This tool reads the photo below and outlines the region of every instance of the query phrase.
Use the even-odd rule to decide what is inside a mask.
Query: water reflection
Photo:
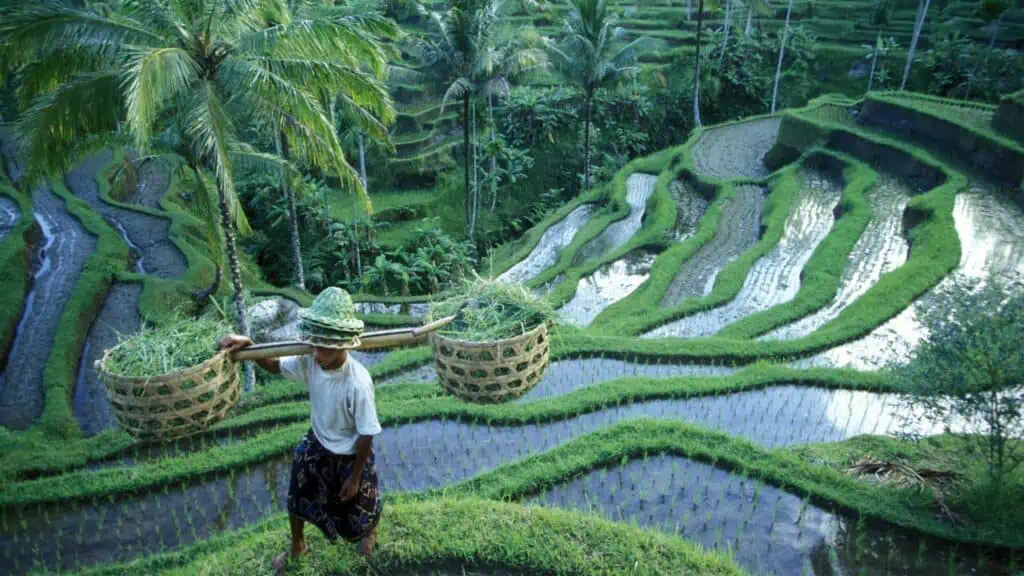
[[[573,298],[557,311],[562,320],[574,325],[587,326],[606,308],[615,302],[628,296],[647,280],[656,255],[644,252],[632,252],[624,258],[603,266],[592,274],[579,280]]]

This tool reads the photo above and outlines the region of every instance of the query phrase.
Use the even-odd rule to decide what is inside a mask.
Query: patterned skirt
[[[338,498],[343,484],[351,475],[356,456],[335,454],[324,448],[311,430],[303,438],[295,449],[287,501],[288,512],[316,525],[329,541],[334,541],[339,537],[356,542],[369,533],[377,525],[382,509],[382,502],[375,465],[375,458],[372,451],[364,467],[361,482],[355,497],[344,503]]]

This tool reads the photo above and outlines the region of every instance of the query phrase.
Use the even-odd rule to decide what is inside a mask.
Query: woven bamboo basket
[[[513,338],[491,342],[471,342],[451,339],[436,333],[430,334],[436,371],[442,385],[452,394],[462,399],[473,402],[501,402],[521,397],[541,381],[550,364],[550,353],[547,324],[543,323],[528,332]]]
[[[224,418],[225,414],[236,405],[240,397],[240,380],[238,367],[227,352],[220,352],[201,364],[178,372],[147,378],[125,377],[109,373],[104,368],[112,350],[108,350],[99,364],[99,372],[103,380],[112,409],[122,429],[137,438],[168,441],[201,431]]]

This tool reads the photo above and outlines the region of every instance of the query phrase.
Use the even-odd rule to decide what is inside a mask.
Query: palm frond
[[[124,76],[126,86],[127,122],[134,136],[136,147],[144,151],[149,144],[153,125],[164,103],[186,92],[191,85],[199,79],[199,66],[184,49],[176,47],[160,47],[136,51],[130,58]]]

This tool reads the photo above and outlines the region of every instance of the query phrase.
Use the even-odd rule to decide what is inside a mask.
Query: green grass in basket
[[[500,340],[514,337],[529,331],[544,322],[554,320],[556,316],[554,309],[548,301],[538,297],[522,286],[506,284],[492,280],[478,278],[466,282],[455,291],[448,294],[445,299],[431,305],[431,318],[440,318],[457,314],[457,319],[439,331],[442,335],[459,340],[481,342]]]
[[[230,323],[212,316],[205,316],[198,319],[185,318],[153,328],[144,328],[139,332],[123,339],[112,351],[104,366],[109,373],[129,377],[153,377],[174,372],[202,363],[214,355],[217,338],[233,331]]]

